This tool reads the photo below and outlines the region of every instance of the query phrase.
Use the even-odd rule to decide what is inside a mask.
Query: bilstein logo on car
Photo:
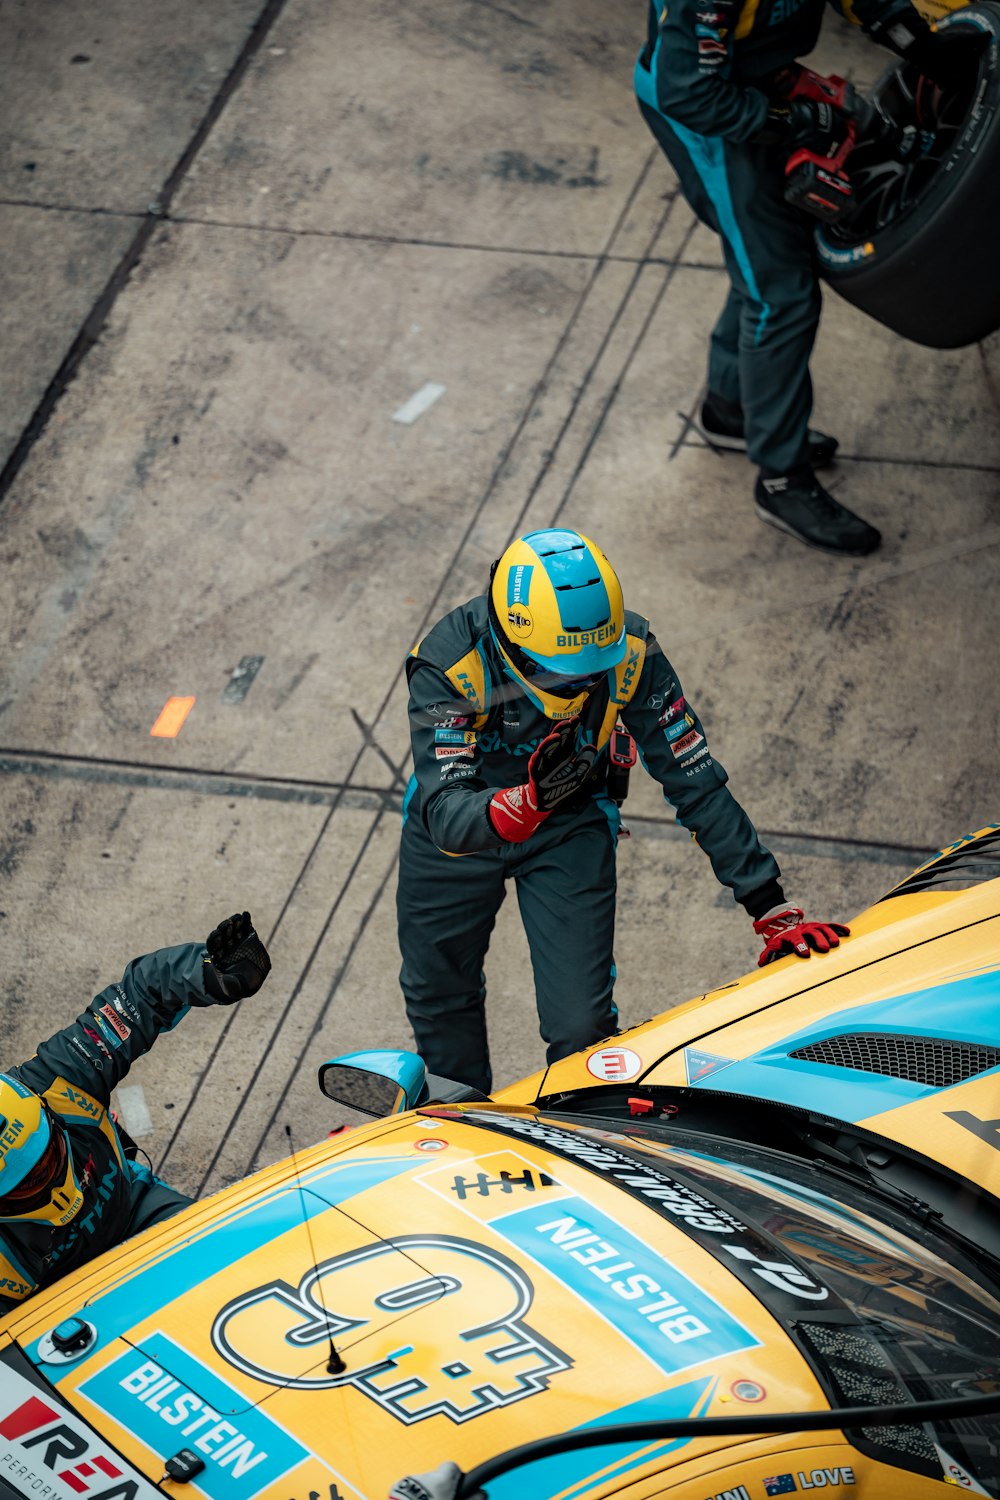
[[[542,1121],[482,1111],[476,1114],[477,1125],[530,1139],[609,1178],[621,1188],[655,1206],[662,1215],[677,1217],[690,1235],[728,1266],[763,1298],[762,1282],[771,1288],[766,1300],[779,1306],[782,1313],[797,1312],[802,1300],[835,1304],[830,1292],[793,1261],[776,1259],[781,1246],[694,1187],[657,1168],[648,1159],[639,1161],[615,1148],[607,1139],[595,1140],[585,1132],[572,1132]],[[696,1170],[696,1163],[689,1162],[688,1171]]]
[[[570,1368],[566,1355],[523,1322],[534,1298],[534,1286],[516,1263],[485,1245],[450,1236],[414,1235],[373,1243],[308,1268],[296,1287],[281,1279],[258,1286],[233,1299],[216,1315],[211,1342],[223,1359],[243,1373],[270,1385],[306,1389],[352,1386],[407,1425],[440,1414],[460,1423],[547,1389],[551,1377]],[[323,1367],[318,1357],[331,1339],[339,1341],[351,1335],[348,1369],[338,1376],[303,1374]]]
[[[158,1456],[187,1447],[205,1461],[204,1493],[219,1496],[236,1494],[249,1500],[309,1456],[291,1432],[272,1420],[266,1412],[247,1406],[235,1389],[210,1370],[201,1359],[161,1332],[143,1336],[142,1348],[129,1348],[84,1381],[80,1391],[90,1402]]]

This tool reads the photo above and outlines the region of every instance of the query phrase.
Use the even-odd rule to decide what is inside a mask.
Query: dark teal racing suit
[[[93,1257],[188,1205],[191,1200],[155,1177],[145,1166],[126,1157],[124,1147],[109,1113],[111,1094],[137,1058],[147,1052],[161,1033],[173,1028],[192,1004],[211,1004],[203,983],[205,948],[197,943],[162,949],[131,961],[121,980],[100,992],[74,1023],[41,1044],[32,1059],[5,1071],[43,1098],[64,1129],[84,1202],[74,1217],[62,1227],[10,1217],[0,1220],[0,1311],[6,1311]]]
[[[507,843],[495,832],[487,811],[493,791],[525,782],[528,758],[553,726],[532,700],[523,682],[508,671],[490,631],[485,595],[452,611],[417,645],[407,664],[414,773],[406,792],[397,895],[402,990],[418,1050],[431,1072],[490,1092],[491,1078],[486,1031],[483,963],[508,878],[514,879],[531,958],[540,1026],[550,1063],[615,1032],[618,1017],[614,1002],[615,851],[621,816],[606,787],[609,737],[619,717],[635,739],[643,763],[710,860],[717,876],[754,919],[783,901],[777,864],[728,788],[726,772],[709,751],[704,729],[644,619],[626,611],[627,657],[591,694],[581,718],[580,739],[599,747],[591,779],[571,805],[552,814],[524,844]]]
[[[743,406],[748,456],[756,464],[782,474],[808,461],[808,425],[813,401],[809,367],[821,306],[812,219],[784,200],[786,147],[753,143],[768,114],[770,81],[778,70],[811,52],[819,37],[825,0],[670,0],[660,9],[649,0],[647,40],[634,71],[635,88],[642,115],[676,171],[684,195],[699,218],[720,235],[730,286],[729,296],[711,337],[707,389],[727,402]],[[849,20],[866,28],[912,10],[909,0],[830,0]]]

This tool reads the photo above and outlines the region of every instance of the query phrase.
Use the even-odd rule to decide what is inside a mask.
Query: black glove
[[[593,745],[577,747],[578,715],[557,724],[551,734],[544,739],[528,761],[529,785],[532,797],[540,810],[547,813],[555,810],[566,800],[577,792],[590,774],[596,751]]]
[[[271,967],[267,950],[254,929],[248,912],[235,914],[217,926],[206,939],[206,955],[203,966],[203,977],[207,997],[203,1004],[230,1004],[254,994],[260,989]]]
[[[972,84],[977,76],[977,57],[985,42],[985,37],[976,37],[938,34],[919,13],[912,9],[870,26],[869,33],[874,39],[916,67],[923,76],[944,90],[951,92]]]
[[[528,759],[528,781],[509,788],[503,788],[494,793],[488,806],[488,817],[495,832],[507,842],[522,842],[531,836],[545,819],[580,788],[592,769],[597,747],[587,745],[577,748],[578,715],[558,723]]]
[[[806,146],[826,145],[836,132],[836,111],[827,101],[795,100],[775,102],[770,105],[765,123],[753,137],[753,143],[767,145],[778,144],[790,149]]]

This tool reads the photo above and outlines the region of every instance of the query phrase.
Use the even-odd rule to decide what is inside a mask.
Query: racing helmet
[[[43,1099],[9,1074],[0,1074],[0,1221],[17,1220],[45,1223],[57,1228],[67,1223],[79,1212],[84,1200],[75,1172],[65,1132]]]
[[[493,566],[488,594],[488,609],[493,636],[506,665],[538,708],[551,720],[565,719],[580,712],[592,688],[624,658],[627,647],[621,586],[611,564],[594,542],[572,529],[553,529],[531,532],[512,543]]]

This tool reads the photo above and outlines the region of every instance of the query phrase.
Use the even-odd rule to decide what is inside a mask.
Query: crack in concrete
[[[880,464],[936,471],[954,471],[981,473],[992,475],[1000,474],[1000,465],[979,464],[961,460],[943,460],[912,458],[874,454],[850,453],[837,450],[836,463],[846,462],[862,464]],[[685,434],[692,424],[692,417],[678,411],[678,416],[687,426],[671,452],[671,459],[681,447],[703,450],[710,450],[710,445],[699,439],[689,439]],[[733,450],[714,449],[723,457],[732,456]],[[745,459],[746,455],[738,452],[734,455]]]
[[[358,810],[380,813],[401,811],[402,795],[398,790],[344,782],[304,782],[297,779],[234,774],[205,767],[162,768],[90,757],[0,747],[0,774],[44,777],[57,780],[78,780],[101,784],[235,798],[270,800],[331,807],[335,804]],[[760,828],[761,837],[813,856],[873,860],[883,864],[915,859],[918,865],[938,851],[927,846],[901,844],[833,835],[807,834],[790,830]],[[629,814],[629,826],[656,840],[669,839],[690,844],[690,833],[667,815]],[[372,741],[397,779],[402,780],[405,760],[398,766]]]

